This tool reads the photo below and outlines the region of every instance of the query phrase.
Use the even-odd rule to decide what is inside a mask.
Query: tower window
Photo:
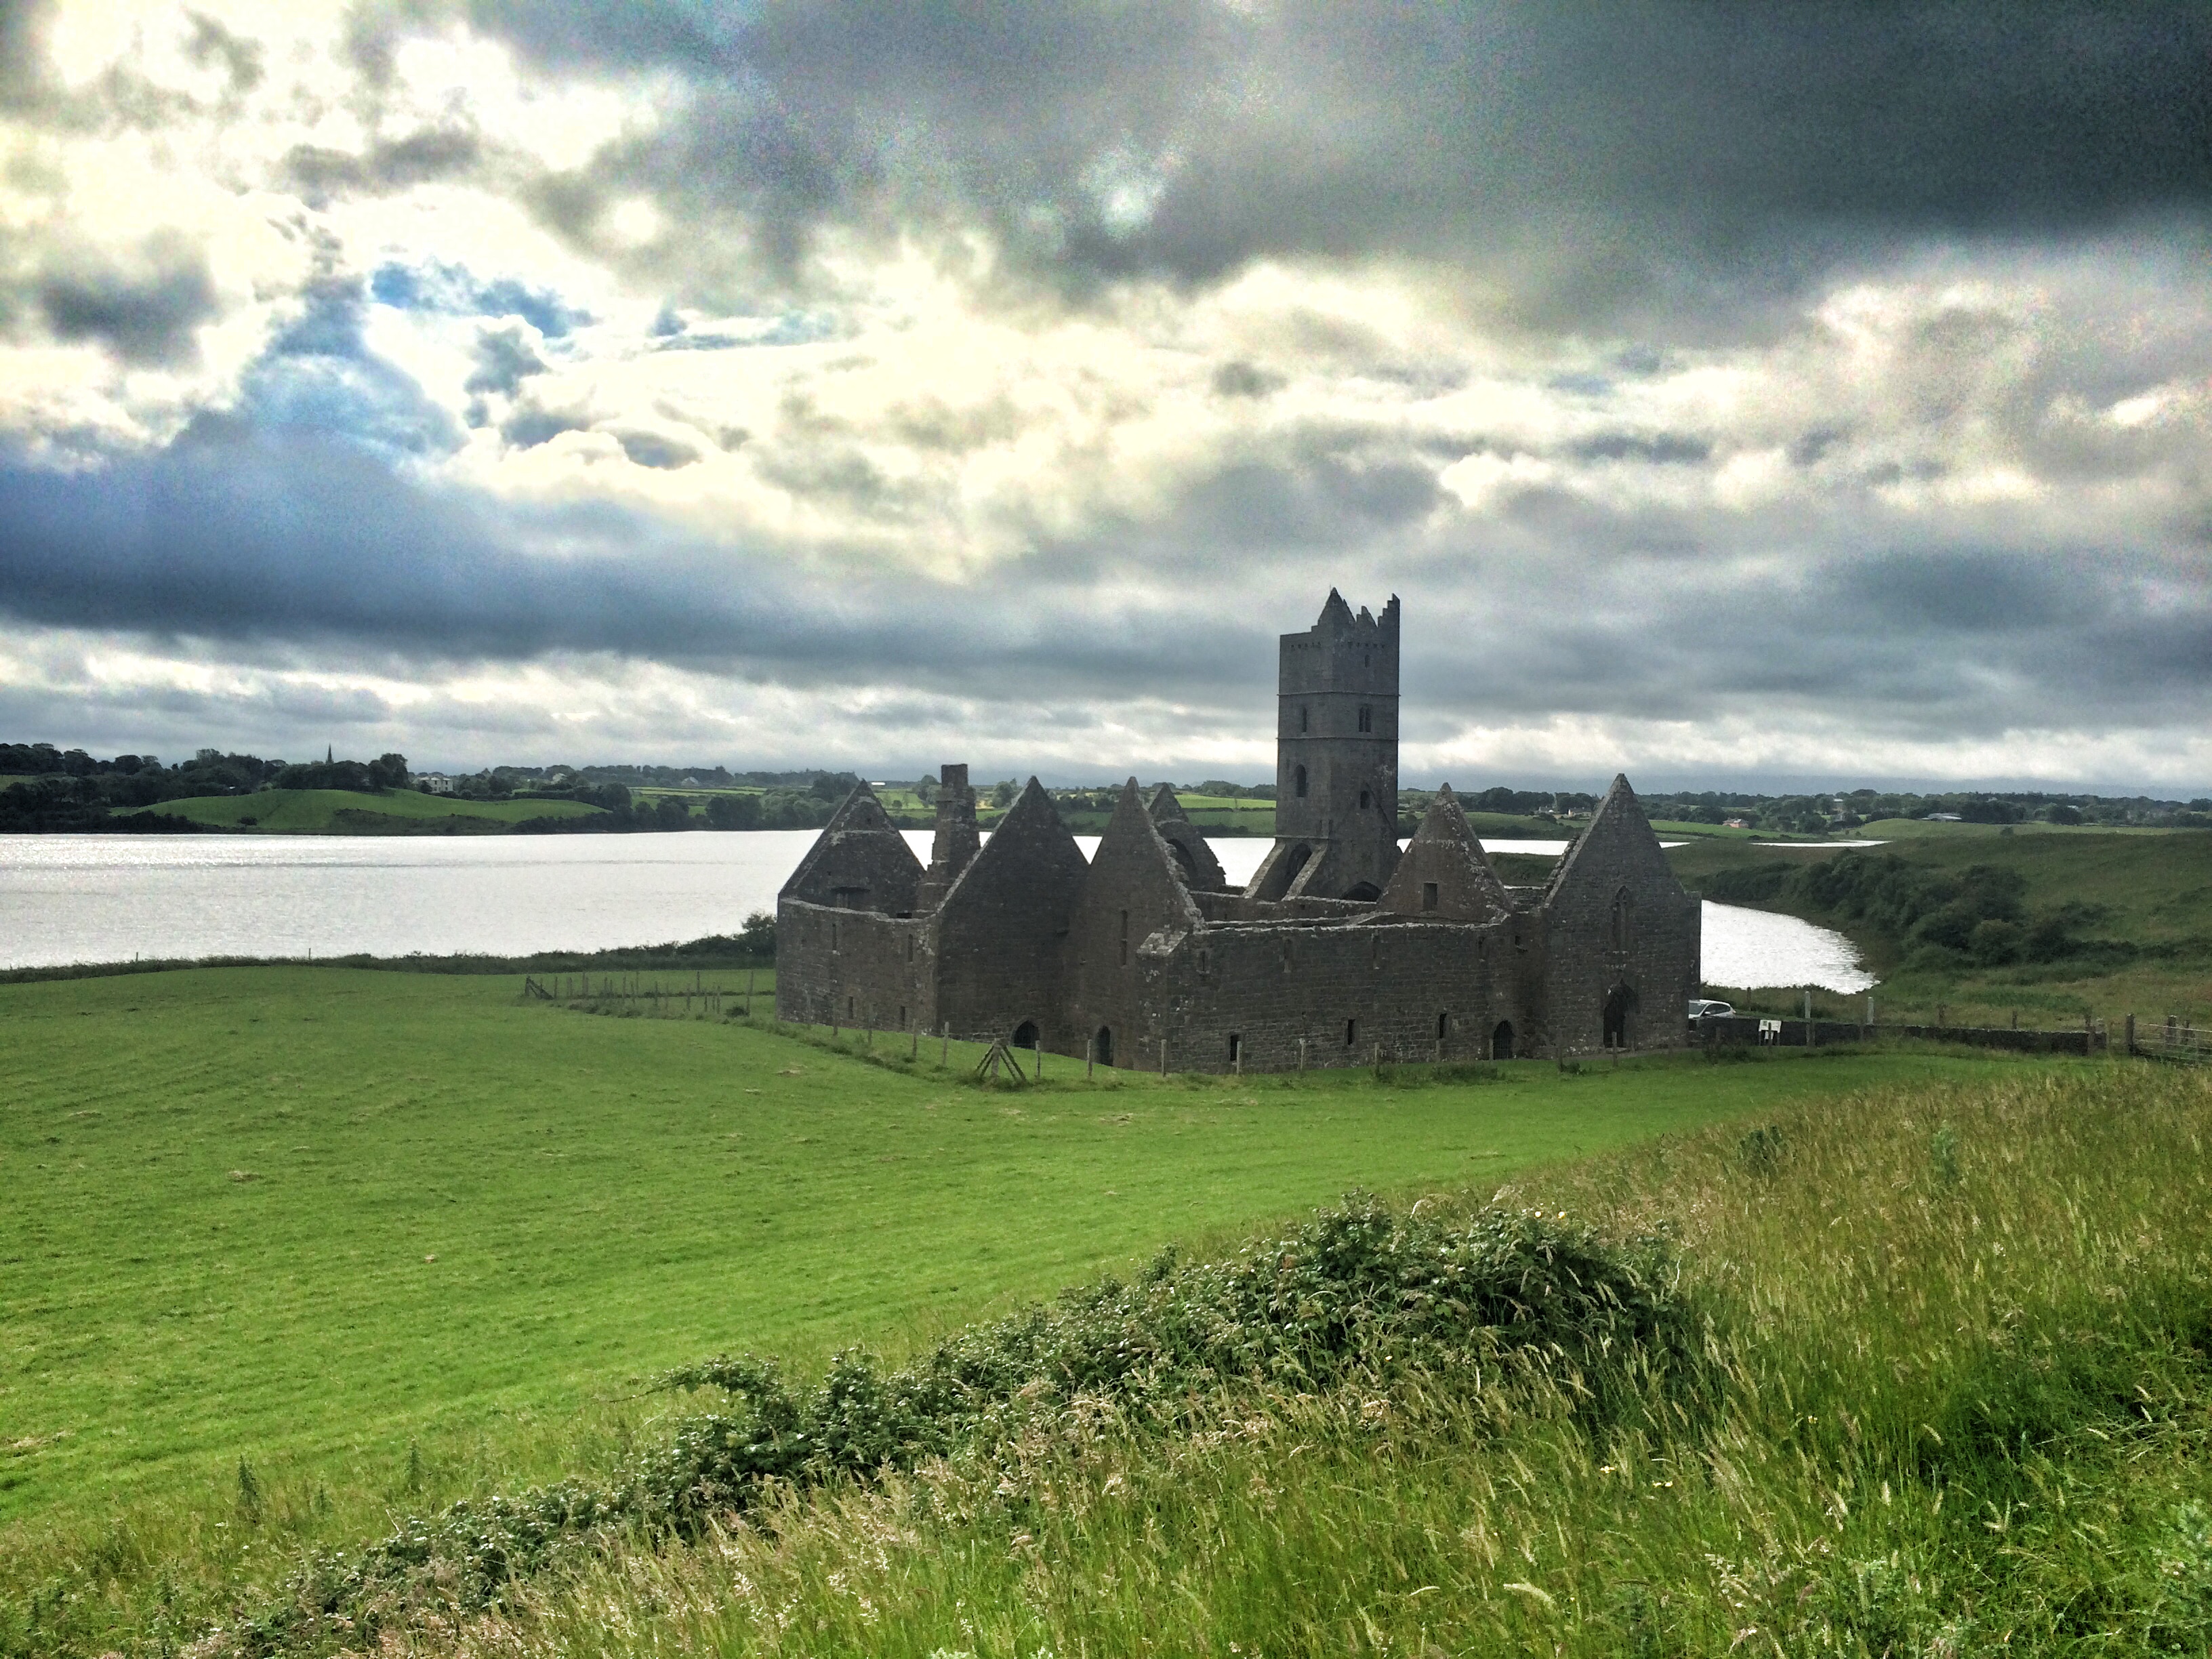
[[[1310,708],[1305,706],[1301,706],[1298,712],[1298,728],[1301,734],[1308,732],[1310,729]]]
[[[1120,963],[1126,965],[1128,959],[1128,944],[1129,913],[1125,909],[1120,912]]]
[[[1308,793],[1308,777],[1306,767],[1300,765],[1294,769],[1294,793],[1297,798],[1305,798]]]
[[[1348,1018],[1346,1024],[1345,1033],[1345,1044],[1348,1048],[1356,1045],[1357,1038],[1357,1018]]]
[[[1368,733],[1372,732],[1372,709],[1370,706],[1360,706],[1358,709],[1358,731],[1362,733]]]
[[[1432,882],[1422,883],[1422,908],[1425,911],[1437,910],[1439,901],[1439,891],[1438,884]]]
[[[1358,803],[1360,810],[1367,810],[1370,807],[1371,796],[1370,791],[1364,789],[1359,792]]]

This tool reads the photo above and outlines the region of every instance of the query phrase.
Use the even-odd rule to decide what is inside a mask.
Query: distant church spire
[[[334,745],[326,744],[326,763],[334,763]]]

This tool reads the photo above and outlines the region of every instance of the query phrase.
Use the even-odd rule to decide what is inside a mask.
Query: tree
[[[1012,779],[1002,780],[994,787],[991,796],[991,803],[994,807],[1004,808],[1011,806],[1018,797],[1019,787]]]
[[[755,911],[745,918],[738,938],[748,953],[757,957],[772,959],[775,954],[775,922],[774,917],[765,911]]]
[[[760,817],[759,797],[748,794],[719,794],[708,799],[704,816],[709,827],[718,830],[746,830],[758,828]]]
[[[409,770],[405,757],[397,753],[386,753],[369,764],[368,774],[373,787],[381,790],[405,787],[409,781]]]

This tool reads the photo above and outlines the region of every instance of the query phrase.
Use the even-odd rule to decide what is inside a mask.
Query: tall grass
[[[2198,1653],[2212,1638],[2212,1177],[2204,1158],[2212,1088],[2196,1078],[2120,1066],[2018,1073],[1972,1087],[1907,1086],[1688,1136],[1555,1171],[1494,1196],[1625,1236],[1669,1228],[1685,1252],[1683,1295],[1707,1310],[1698,1389],[1630,1362],[1622,1409],[1588,1413],[1577,1366],[1408,1365],[1306,1380],[1225,1379],[1184,1401],[1171,1421],[1075,1395],[1006,1438],[873,1481],[773,1488],[766,1501],[679,1548],[635,1535],[527,1587],[496,1613],[418,1624],[386,1639],[421,1650],[505,1655],[696,1652],[903,1655],[1451,1653]]]

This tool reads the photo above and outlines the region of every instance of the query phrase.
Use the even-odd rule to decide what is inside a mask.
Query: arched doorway
[[[1510,1021],[1500,1021],[1494,1029],[1491,1041],[1492,1058],[1500,1060],[1514,1058],[1515,1031]]]
[[[1097,1063],[1111,1067],[1114,1063],[1114,1042],[1113,1035],[1109,1028],[1102,1025],[1094,1036],[1093,1054]]]
[[[1634,1020],[1638,1002],[1637,993],[1623,982],[1615,986],[1607,994],[1603,1009],[1603,1041],[1605,1048],[1624,1049],[1632,1047]]]
[[[1169,839],[1166,844],[1176,862],[1179,876],[1186,887],[1196,886],[1198,873],[1193,855],[1179,840]]]
[[[1371,883],[1363,882],[1356,884],[1343,896],[1347,900],[1364,902],[1372,902],[1380,899],[1380,890]]]
[[[1018,1049],[1035,1049],[1040,1043],[1040,1029],[1035,1022],[1025,1020],[1016,1028],[1011,1038],[1011,1046]]]

